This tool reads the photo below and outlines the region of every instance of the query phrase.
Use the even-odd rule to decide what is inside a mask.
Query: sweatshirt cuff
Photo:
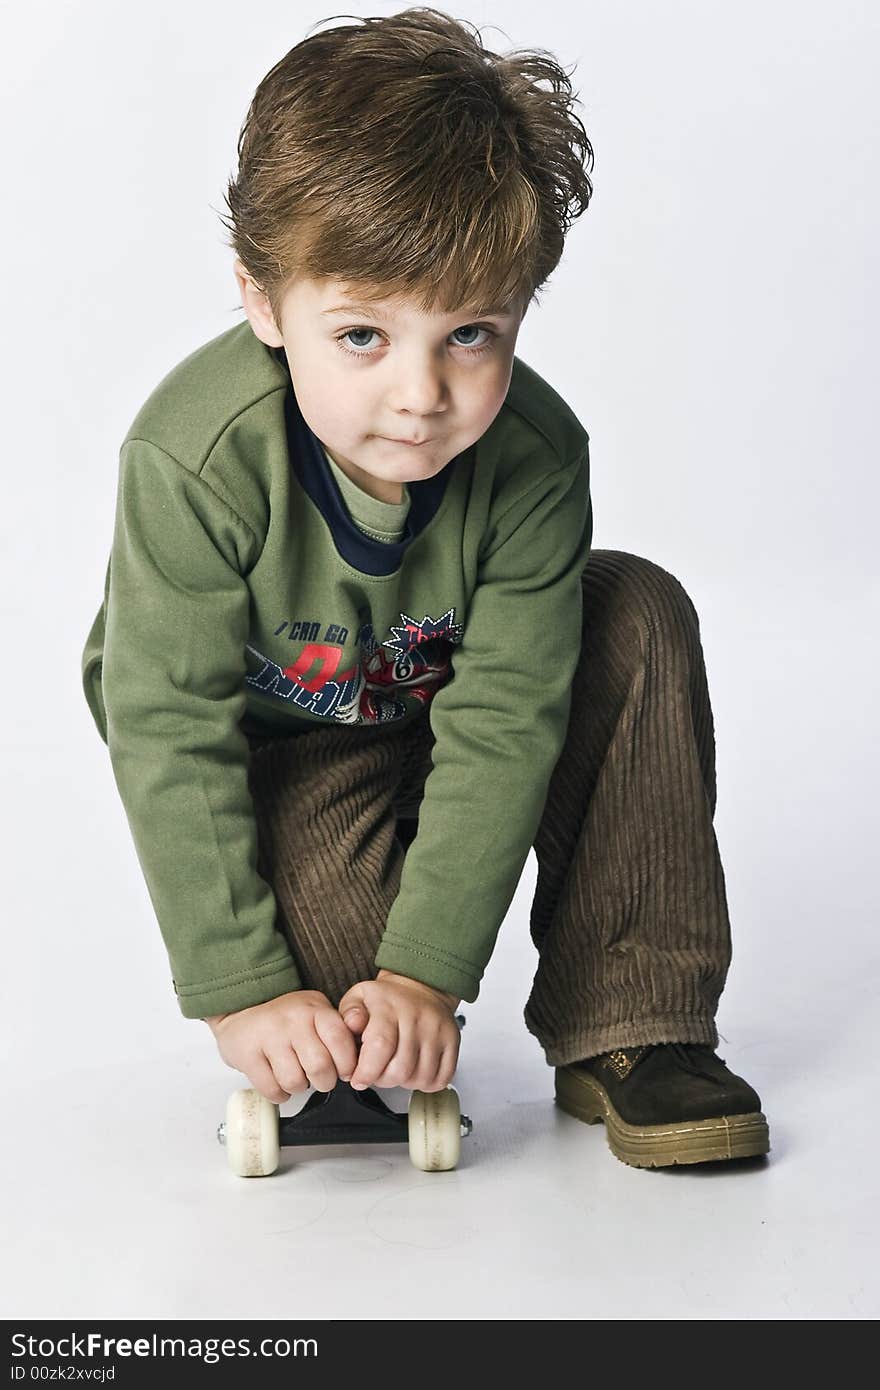
[[[226,975],[200,984],[180,986],[172,980],[181,1012],[185,1018],[201,1019],[219,1014],[235,1012],[270,1000],[302,988],[300,974],[288,956],[275,961],[266,963],[263,967]]]
[[[418,980],[435,988],[454,995],[464,1002],[473,1003],[478,997],[481,977],[472,964],[442,951],[427,943],[391,936],[386,932],[373,959],[376,966]]]

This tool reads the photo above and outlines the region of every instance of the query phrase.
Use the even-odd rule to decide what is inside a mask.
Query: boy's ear
[[[283,347],[283,338],[276,325],[268,298],[237,257],[233,266],[244,310],[254,332],[259,339],[270,347]]]

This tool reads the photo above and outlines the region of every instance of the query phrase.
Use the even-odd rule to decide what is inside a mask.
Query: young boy
[[[514,353],[523,314],[560,259],[568,224],[588,206],[590,148],[564,72],[545,54],[494,55],[465,27],[437,10],[417,9],[315,34],[291,50],[258,86],[239,144],[239,176],[228,187],[236,276],[247,321],[204,344],[164,377],[137,414],[122,445],[115,529],[103,601],[83,651],[83,688],[110,758],[170,960],[180,1011],[210,1024],[222,1057],[273,1102],[343,1081],[435,1091],[449,1085],[458,1057],[457,1003],[473,1001],[532,844],[540,867],[530,929],[541,960],[524,1018],[555,1068],[557,1101],[584,1120],[605,1119],[613,1152],[639,1166],[766,1153],[769,1137],[757,1094],[716,1056],[714,1015],[731,956],[724,884],[714,833],[714,740],[695,610],[679,582],[656,565],[619,551],[593,552],[587,432],[564,400]]]

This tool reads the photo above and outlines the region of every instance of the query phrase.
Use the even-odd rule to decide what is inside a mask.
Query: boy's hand
[[[455,1072],[461,1036],[453,1014],[460,1000],[454,996],[402,975],[381,969],[376,979],[356,983],[340,1000],[339,1013],[351,1032],[361,1034],[361,1047],[356,1069],[350,1079],[354,1090],[374,1085],[432,1092],[445,1089]]]
[[[291,1094],[307,1090],[311,1084],[318,1091],[331,1092],[340,1076],[349,1079],[357,1063],[357,1047],[353,1035],[327,997],[317,990],[298,990],[237,1012],[205,1018],[216,1039],[221,1057],[227,1065],[245,1074],[252,1086],[269,1100],[279,1104],[289,1099]]]

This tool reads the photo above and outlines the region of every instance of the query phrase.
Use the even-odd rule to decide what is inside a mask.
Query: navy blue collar
[[[274,357],[285,367],[290,385],[285,397],[285,419],[289,454],[296,477],[329,526],[337,551],[346,562],[362,573],[379,576],[393,573],[401,565],[407,548],[433,518],[440,507],[454,470],[462,454],[455,456],[440,473],[429,479],[408,483],[410,505],[403,534],[398,542],[386,542],[375,539],[362,531],[353,520],[345,504],[336,479],[328,463],[321,443],[304,420],[297,403],[284,347],[270,349]]]

